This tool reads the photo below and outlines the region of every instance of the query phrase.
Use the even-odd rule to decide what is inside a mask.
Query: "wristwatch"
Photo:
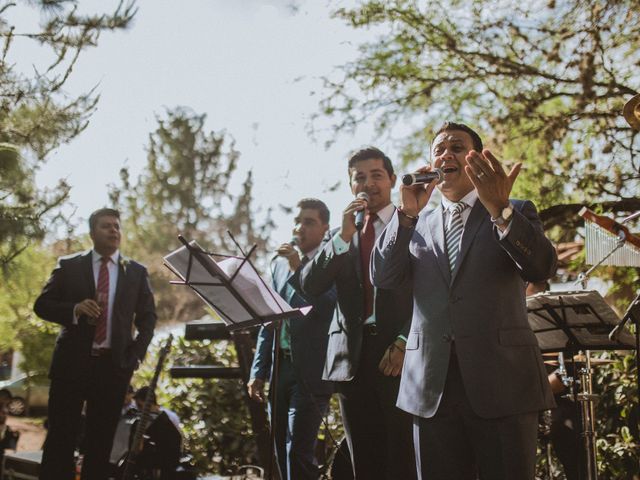
[[[511,220],[513,215],[513,211],[514,209],[513,205],[510,201],[509,204],[501,210],[500,215],[496,218],[491,217],[491,221],[495,224],[499,226],[503,226],[508,224]]]

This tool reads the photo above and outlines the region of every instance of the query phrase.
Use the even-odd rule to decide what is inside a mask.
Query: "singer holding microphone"
[[[411,438],[411,417],[395,407],[404,356],[406,336],[409,330],[412,302],[410,281],[405,281],[383,289],[374,289],[370,281],[369,268],[371,251],[377,237],[394,214],[395,208],[391,201],[391,192],[396,180],[390,159],[379,149],[371,147],[355,152],[347,162],[351,191],[357,197],[344,208],[341,226],[332,233],[332,238],[303,269],[301,276],[303,291],[318,296],[336,286],[338,298],[338,306],[329,330],[329,342],[323,378],[335,382],[356,480],[410,480],[415,478],[415,463]]]
[[[318,480],[319,473],[314,453],[319,426],[328,407],[333,388],[332,383],[321,380],[326,353],[328,328],[335,308],[336,298],[335,290],[331,288],[316,297],[301,293],[299,278],[301,269],[319,250],[329,228],[329,210],[322,201],[315,199],[303,199],[298,203],[292,240],[279,246],[271,265],[273,287],[294,308],[312,305],[312,309],[305,317],[283,321],[279,338],[275,339],[273,327],[261,327],[248,383],[249,396],[256,401],[265,402],[264,385],[271,378],[274,361],[274,341],[278,341],[280,346],[278,385],[270,385],[270,407],[275,413],[276,454],[282,480]],[[274,392],[276,401],[273,405]]]
[[[427,480],[534,480],[538,411],[553,407],[554,403],[536,339],[527,321],[524,281],[542,281],[554,275],[557,260],[555,249],[546,237],[533,202],[508,198],[521,167],[518,163],[507,173],[492,153],[484,148],[478,134],[466,125],[448,122],[437,132],[431,148],[432,166],[443,171],[443,181],[437,185],[442,197],[441,203],[431,210],[425,209],[437,182],[401,187],[401,205],[376,244],[372,258],[374,286],[388,288],[408,279],[412,282],[414,307],[397,405],[414,416],[414,437],[419,478]],[[426,166],[417,173],[426,173],[431,169]]]

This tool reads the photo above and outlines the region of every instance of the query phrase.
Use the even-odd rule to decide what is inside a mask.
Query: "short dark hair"
[[[301,209],[312,209],[317,211],[320,219],[324,224],[329,224],[330,216],[330,212],[328,208],[325,203],[318,199],[314,198],[303,198],[298,202],[297,207]]]
[[[467,133],[471,137],[473,144],[474,150],[481,152],[483,148],[483,143],[478,133],[465,124],[446,121],[442,125],[436,132],[434,136],[434,140],[441,133],[447,131],[462,131]]]
[[[348,161],[348,171],[350,175],[350,169],[354,168],[356,163],[362,161],[374,159],[382,159],[384,167],[390,177],[394,176],[394,171],[392,163],[389,157],[384,154],[381,150],[375,147],[367,147],[357,151],[351,155]]]
[[[142,386],[144,387],[139,388],[134,395],[134,399],[143,401],[143,403],[146,399],[147,393],[150,393],[151,399],[151,403],[153,404],[157,404],[157,399],[154,391],[149,388],[151,387],[147,386]]]
[[[120,211],[110,208],[102,208],[95,211],[90,215],[89,219],[89,223],[90,231],[93,231],[95,228],[99,218],[105,216],[113,216],[120,219]]]

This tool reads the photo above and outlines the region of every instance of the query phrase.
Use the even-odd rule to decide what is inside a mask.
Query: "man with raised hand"
[[[398,407],[414,415],[414,437],[419,478],[432,480],[473,479],[534,479],[538,411],[554,405],[536,338],[527,321],[524,281],[539,281],[550,277],[555,270],[557,258],[554,248],[545,235],[534,205],[530,202],[508,198],[522,165],[517,164],[508,173],[489,150],[484,149],[480,137],[466,125],[447,122],[437,133],[432,145],[432,166],[444,171],[444,180],[437,186],[442,195],[442,202],[432,210],[424,209],[436,184],[401,186],[401,205],[377,243],[372,259],[374,285],[384,289],[409,279],[413,287],[414,306],[398,400]],[[426,173],[430,166],[419,170]]]

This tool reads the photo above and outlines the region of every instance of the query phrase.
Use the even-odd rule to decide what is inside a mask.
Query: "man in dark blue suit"
[[[82,480],[106,480],[109,470],[109,456],[123,401],[133,372],[142,360],[152,337],[156,320],[155,306],[146,268],[134,261],[122,256],[119,250],[121,236],[119,212],[112,209],[99,209],[90,216],[89,223],[93,250],[61,258],[34,306],[35,313],[43,319],[62,325],[56,342],[49,375],[51,379],[49,398],[49,429],[45,443],[40,476],[40,480],[71,480],[74,476],[74,448],[80,425],[81,413],[86,400],[86,421],[85,454],[82,471]]]
[[[271,406],[275,411],[276,451],[282,480],[316,480],[320,476],[314,454],[318,430],[323,417],[327,410],[332,391],[332,384],[321,379],[326,354],[328,330],[335,306],[336,296],[333,289],[317,297],[301,294],[299,279],[300,269],[318,250],[329,228],[329,211],[322,201],[314,199],[303,199],[298,204],[299,211],[295,219],[294,236],[297,249],[290,243],[283,244],[277,249],[278,256],[272,261],[272,279],[275,290],[293,307],[313,306],[312,311],[306,317],[283,322],[278,340],[280,345],[279,369],[277,385],[271,385],[271,397],[276,396],[276,404]],[[271,377],[274,351],[274,328],[262,326],[260,330],[248,386],[250,398],[264,402],[264,383]]]

